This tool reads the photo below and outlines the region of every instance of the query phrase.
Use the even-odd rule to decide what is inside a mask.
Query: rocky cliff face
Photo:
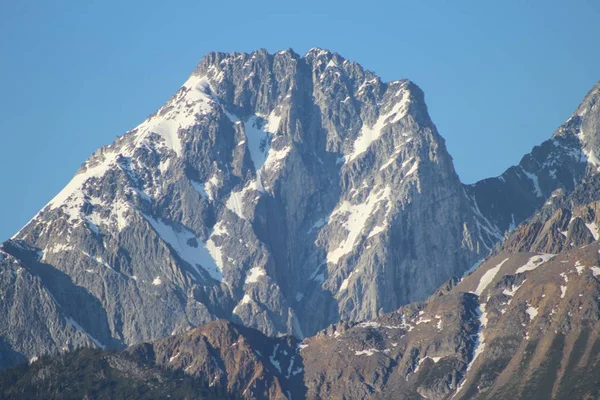
[[[501,223],[489,222],[477,197],[460,183],[444,144],[428,114],[422,91],[410,81],[382,82],[376,75],[334,53],[314,48],[302,57],[289,50],[272,55],[262,50],[249,54],[209,53],[172,98],[145,122],[90,156],[70,183],[3,247],[0,329],[7,354],[0,363],[8,366],[13,358],[30,358],[48,352],[85,345],[117,347],[171,335],[218,318],[225,318],[272,335],[289,333],[302,338],[340,320],[358,321],[372,318],[412,301],[424,299],[452,275],[460,275],[502,238]]]

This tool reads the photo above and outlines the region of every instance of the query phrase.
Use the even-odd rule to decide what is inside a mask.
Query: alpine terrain
[[[0,368],[23,364],[0,377],[0,390],[12,399],[67,388],[74,397],[151,396],[173,392],[173,380],[181,380],[180,398],[240,397],[245,398],[365,399],[370,398],[411,399],[600,398],[600,307],[600,209],[600,84],[596,85],[565,124],[550,138],[501,175],[468,186],[460,182],[444,143],[428,114],[423,92],[408,79],[384,83],[373,73],[333,52],[314,48],[302,57],[292,51],[208,54],[174,96],[146,121],[90,156],[69,184],[0,249]],[[77,365],[94,365],[82,374],[86,387],[68,379],[62,368],[82,371]],[[114,352],[75,349],[83,347],[119,350]]]

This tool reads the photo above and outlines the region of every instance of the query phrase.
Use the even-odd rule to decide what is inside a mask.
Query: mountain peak
[[[270,55],[264,48],[251,53],[209,53],[188,80],[155,114],[91,157],[73,179],[16,237],[32,249],[21,263],[26,278],[47,270],[42,287],[30,295],[59,305],[55,319],[36,319],[39,330],[62,323],[76,342],[124,345],[170,335],[221,317],[271,335],[292,334],[302,338],[342,319],[355,321],[370,318],[412,300],[423,299],[453,275],[459,275],[498,240],[486,233],[485,217],[476,215],[453,167],[443,140],[428,115],[421,90],[407,79],[385,83],[375,74],[331,51],[313,48],[304,58],[288,49]],[[51,343],[22,349],[29,358],[56,348]],[[68,295],[72,289],[81,295],[81,302],[72,302]],[[58,335],[53,343],[64,343],[64,337]],[[91,315],[104,315],[100,321],[90,319]],[[22,333],[15,327],[15,339]]]
[[[600,81],[598,81],[586,95],[583,100],[580,104],[575,112],[575,114],[580,116],[584,116],[590,111],[596,108],[598,103],[600,100]]]
[[[330,51],[330,50],[318,47],[313,47],[307,51],[304,56],[305,58],[308,57],[330,56],[334,53]]]

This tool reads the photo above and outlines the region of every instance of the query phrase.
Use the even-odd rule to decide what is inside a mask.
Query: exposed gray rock
[[[204,58],[189,79],[169,101],[143,123],[92,155],[65,189],[4,246],[60,305],[57,318],[71,318],[102,345],[123,345],[163,337],[218,318],[226,318],[274,335],[288,333],[303,337],[341,319],[358,320],[371,318],[414,300],[424,299],[452,275],[458,275],[488,252],[501,235],[473,207],[456,174],[443,141],[429,117],[421,89],[409,81],[382,82],[376,75],[334,53],[314,48],[302,58],[289,49],[272,55],[263,50],[248,54],[211,53]],[[48,344],[29,349],[16,345],[15,350],[28,356],[56,349],[56,345]],[[21,258],[17,246],[40,256],[38,260]],[[7,337],[14,334],[12,325],[6,321]],[[42,318],[37,323],[45,330],[50,322]],[[73,292],[85,292],[74,301]]]
[[[7,360],[60,351],[64,344],[118,347],[164,337],[222,317],[272,335],[292,334],[303,338],[341,320],[356,321],[370,319],[415,300],[423,300],[451,276],[458,276],[488,253],[513,220],[517,223],[531,215],[558,186],[570,191],[590,163],[595,164],[593,133],[598,125],[591,117],[596,95],[587,96],[588,113],[581,112],[558,134],[505,176],[473,187],[460,184],[444,142],[428,115],[423,92],[409,80],[382,82],[376,75],[332,52],[312,48],[303,58],[289,50],[270,55],[263,49],[250,54],[211,53],[204,58],[187,81],[165,105],[134,129],[92,155],[69,184],[2,248],[7,255],[0,265],[2,273],[21,267],[25,278],[35,283],[16,291],[0,285],[8,306],[27,298],[40,309],[55,310],[31,315],[18,305],[5,312],[23,314],[41,335],[32,344],[18,340],[23,330],[17,317],[0,320]],[[515,191],[515,205],[507,201]]]

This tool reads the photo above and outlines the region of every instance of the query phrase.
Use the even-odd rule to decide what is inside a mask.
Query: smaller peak
[[[289,56],[292,58],[299,58],[299,55],[291,48],[286,48],[288,49],[278,51],[273,55],[278,56]]]
[[[268,57],[270,55],[267,49],[265,48],[259,48],[251,53],[251,55],[256,55],[264,57]]]
[[[420,97],[424,97],[424,92],[419,85],[418,85],[413,81],[409,79],[401,79],[394,81],[390,82],[391,85],[399,85],[405,87],[405,88],[413,93],[418,93]]]
[[[583,117],[586,113],[597,105],[600,101],[600,81],[597,81],[590,91],[586,95],[581,103],[575,112],[576,115]]]
[[[303,56],[306,57],[318,57],[324,55],[331,56],[333,53],[329,50],[317,47],[313,47]]]

